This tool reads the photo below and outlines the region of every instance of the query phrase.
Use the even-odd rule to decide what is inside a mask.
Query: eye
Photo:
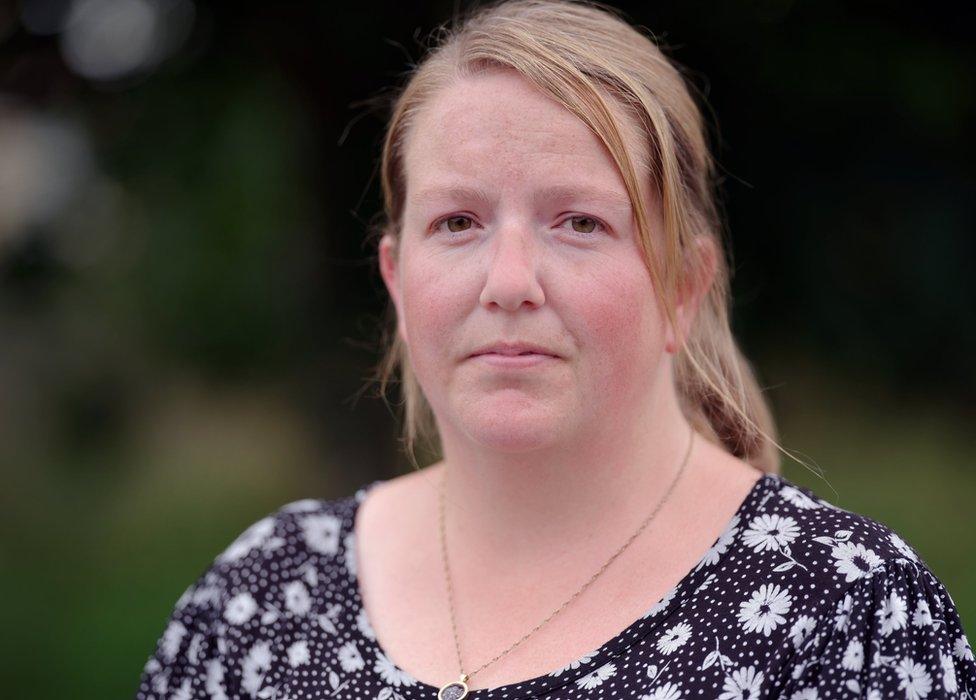
[[[574,233],[581,234],[581,238],[588,238],[598,229],[605,232],[607,229],[606,225],[596,218],[584,215],[577,215],[568,218],[566,221],[572,222],[572,229]],[[582,222],[578,228],[576,222]]]
[[[452,233],[462,233],[470,229],[470,225],[473,221],[470,217],[463,215],[452,215],[438,220],[432,227],[435,231],[441,228],[442,225],[447,224],[448,231]],[[468,225],[464,225],[466,221]]]

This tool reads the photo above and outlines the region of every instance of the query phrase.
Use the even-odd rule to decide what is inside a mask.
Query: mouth
[[[513,369],[534,367],[547,365],[559,359],[556,356],[533,352],[526,352],[515,354],[504,354],[491,352],[474,355],[470,358],[482,364],[500,368]]]
[[[476,357],[486,355],[493,355],[503,357],[516,357],[538,355],[549,357],[557,357],[554,355],[532,351],[527,351],[516,353],[506,353],[491,351],[486,351],[488,352],[477,353],[471,356]]]

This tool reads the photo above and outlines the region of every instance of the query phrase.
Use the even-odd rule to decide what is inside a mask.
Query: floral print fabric
[[[469,692],[470,700],[607,698],[649,700],[756,700],[770,698],[805,700],[848,698],[927,700],[976,696],[976,661],[951,596],[910,545],[885,524],[840,508],[779,475],[766,474],[756,483],[722,533],[687,575],[638,619],[600,647],[562,667],[521,682]],[[136,700],[259,698],[316,698],[398,700],[436,699],[438,687],[420,681],[396,665],[377,641],[359,594],[353,526],[357,506],[378,480],[336,500],[306,499],[285,505],[252,525],[221,553],[179,599],[141,675]]]

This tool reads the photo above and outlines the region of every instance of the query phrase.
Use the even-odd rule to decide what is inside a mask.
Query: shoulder
[[[185,591],[177,601],[174,610],[210,608],[223,621],[232,625],[245,623],[253,616],[263,613],[270,618],[288,598],[299,606],[313,588],[320,588],[320,579],[335,577],[337,573],[354,574],[353,549],[348,541],[355,505],[362,492],[360,488],[354,494],[330,499],[308,498],[288,502],[263,515],[244,528],[212,561],[207,568]]]
[[[348,541],[351,519],[361,490],[352,495],[333,499],[304,499],[288,502],[254,520],[225,547],[177,600],[153,651],[144,667],[138,697],[189,697],[192,689],[224,688],[234,698],[246,692],[253,698],[264,671],[270,670],[274,644],[303,625],[316,624],[331,633],[336,632],[340,610],[353,602],[354,552]],[[303,642],[294,642],[288,649],[289,659],[299,662],[308,652]]]
[[[745,525],[744,540],[756,547],[769,543],[769,538],[781,533],[790,545],[794,540],[806,549],[806,554],[811,561],[827,565],[849,583],[888,562],[905,562],[924,563],[916,549],[898,532],[880,520],[865,514],[846,509],[819,495],[810,488],[799,485],[780,475],[767,475],[768,490],[754,517]]]
[[[973,697],[976,692],[976,662],[957,607],[943,583],[922,563],[905,558],[893,558],[885,561],[852,583],[800,641],[786,680],[787,694],[797,689],[790,697],[820,697],[850,691],[873,700],[885,697],[920,697],[940,698]]]
[[[768,524],[778,515],[778,524],[796,534],[794,556],[806,565],[796,578],[827,593],[793,631],[796,653],[789,667],[787,691],[796,689],[800,697],[821,697],[826,694],[852,692],[871,698],[896,697],[965,697],[976,692],[976,662],[955,603],[948,589],[904,536],[880,520],[839,507],[810,490],[782,479],[774,490]]]
[[[333,559],[340,563],[346,551],[356,505],[362,498],[365,489],[359,488],[352,494],[331,499],[307,498],[285,503],[251,524],[233,540],[228,547],[215,557],[214,564],[218,570],[229,571],[242,566],[267,565],[274,561],[280,564],[313,558],[319,563]]]
[[[336,555],[340,548],[340,538],[354,495],[329,500],[308,498],[285,503],[246,528],[226,549],[215,558],[215,564],[232,564],[246,558],[277,551],[283,548],[298,548],[324,555]]]
[[[780,475],[767,474],[759,482],[740,518],[734,519],[720,543],[732,549],[720,563],[722,570],[715,573],[729,590],[729,596],[740,604],[739,616],[741,624],[749,631],[759,630],[765,635],[786,634],[797,647],[815,626],[832,617],[839,603],[857,586],[868,586],[907,567],[921,575],[932,574],[913,547],[895,530],[875,518],[845,509]],[[777,615],[768,613],[774,607]]]
[[[906,682],[936,684],[946,692],[976,687],[976,665],[954,601],[944,585],[903,535],[878,519],[840,507],[813,491],[778,475],[767,475],[755,507],[739,525],[740,547],[755,569],[760,571],[762,595],[745,607],[742,616],[749,627],[771,628],[775,620],[767,618],[765,605],[779,612],[787,640],[786,689],[806,698],[847,691],[885,698]]]

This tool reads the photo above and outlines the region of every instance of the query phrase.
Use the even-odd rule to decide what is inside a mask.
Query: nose
[[[485,282],[480,298],[480,303],[487,306],[495,304],[504,309],[512,311],[519,309],[526,300],[535,307],[545,303],[545,296],[538,279],[538,257],[531,227],[524,225],[517,226],[503,227],[498,230],[490,250]]]

